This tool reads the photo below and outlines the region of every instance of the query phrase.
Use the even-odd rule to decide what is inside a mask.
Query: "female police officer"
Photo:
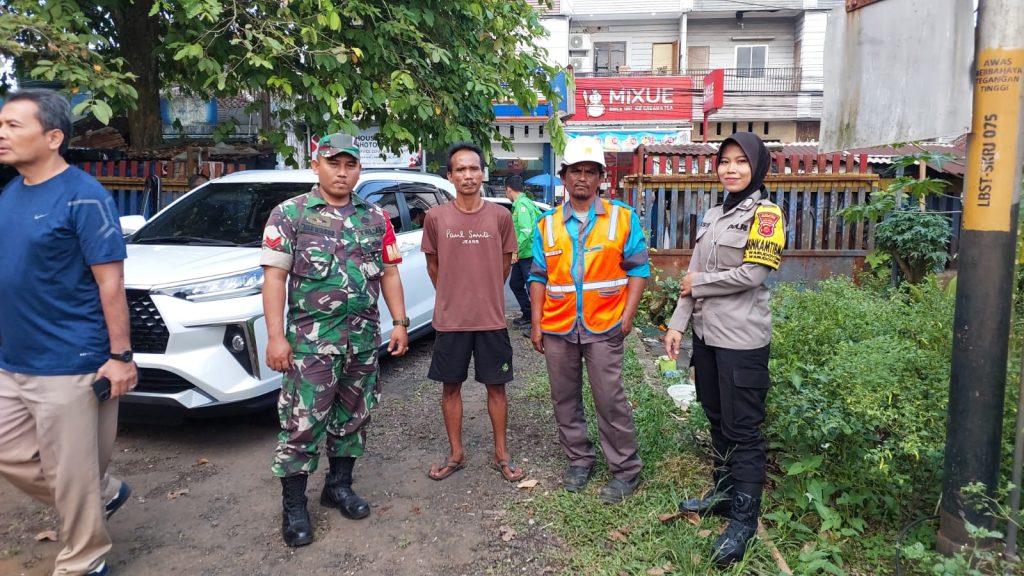
[[[715,542],[712,553],[718,565],[728,565],[742,558],[757,528],[765,469],[765,439],[760,429],[765,413],[765,402],[770,383],[768,364],[771,323],[768,288],[764,285],[769,273],[779,267],[785,238],[781,209],[769,201],[763,183],[770,167],[770,157],[762,141],[753,133],[739,132],[724,141],[718,153],[717,174],[727,194],[724,203],[707,211],[697,232],[697,241],[665,341],[667,354],[676,359],[683,333],[691,318],[694,332],[693,357],[698,398],[711,424],[715,487],[701,498],[680,502],[681,511],[726,516],[730,522]]]

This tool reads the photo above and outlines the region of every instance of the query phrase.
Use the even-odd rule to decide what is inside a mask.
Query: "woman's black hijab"
[[[763,141],[756,135],[750,132],[737,132],[722,142],[718,152],[718,161],[720,162],[723,151],[729,143],[735,143],[743,150],[751,168],[751,180],[749,185],[742,191],[735,193],[727,193],[723,205],[723,211],[727,212],[751,195],[754,191],[763,189],[763,184],[770,168],[771,158]]]

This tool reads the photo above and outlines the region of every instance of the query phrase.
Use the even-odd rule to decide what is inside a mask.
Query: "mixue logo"
[[[675,104],[673,88],[652,88],[648,87],[638,88],[627,88],[608,90],[607,97],[597,89],[582,91],[587,117],[592,118],[598,118],[604,116],[606,112],[655,111],[668,111],[674,109]]]
[[[619,90],[609,90],[609,104],[646,105],[673,104],[673,88],[624,88]]]

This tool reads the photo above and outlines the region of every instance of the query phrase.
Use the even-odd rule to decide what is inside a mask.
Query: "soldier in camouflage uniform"
[[[395,324],[387,350],[396,357],[405,353],[408,346],[403,290],[396,265],[402,260],[387,212],[352,193],[360,174],[359,151],[350,135],[334,134],[322,138],[312,164],[320,183],[309,193],[284,202],[273,210],[265,228],[261,261],[265,274],[263,297],[268,333],[267,366],[284,373],[278,409],[282,430],[271,471],[282,480],[283,512],[282,535],[287,546],[301,546],[311,543],[314,535],[306,506],[305,490],[308,476],[317,469],[320,443],[325,440],[330,467],[320,504],[337,508],[349,519],[362,519],[370,514],[370,506],[352,490],[352,471],[356,457],[363,455],[365,447],[365,426],[379,398],[376,349],[381,345],[377,299],[381,291]],[[287,335],[283,324],[287,291]]]

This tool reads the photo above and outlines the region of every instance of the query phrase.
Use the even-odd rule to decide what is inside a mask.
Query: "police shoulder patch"
[[[777,270],[781,263],[781,257],[785,242],[784,220],[781,209],[776,204],[762,204],[757,207],[752,221],[746,246],[743,261],[761,264]]]

